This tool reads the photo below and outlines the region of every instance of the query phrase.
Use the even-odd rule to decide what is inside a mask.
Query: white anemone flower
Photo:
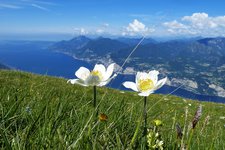
[[[73,84],[78,84],[84,86],[104,86],[110,82],[112,78],[113,78],[117,75],[115,74],[112,76],[114,68],[114,62],[113,64],[108,65],[107,70],[104,65],[100,64],[97,64],[95,65],[93,70],[91,71],[88,69],[84,67],[80,67],[75,73],[77,79],[71,79],[67,81]]]
[[[167,81],[167,77],[164,78],[160,80],[158,80],[158,76],[159,72],[155,70],[153,70],[148,73],[144,72],[137,72],[136,79],[136,83],[128,81],[124,82],[123,85],[127,88],[129,88],[137,92],[139,92],[138,96],[148,96],[158,89],[162,87],[166,82]]]

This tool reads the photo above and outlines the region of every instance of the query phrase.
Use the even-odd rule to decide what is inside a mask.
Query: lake
[[[16,69],[35,73],[39,74],[43,74],[53,76],[58,76],[68,78],[74,78],[75,76],[74,74],[75,70],[79,69],[80,66],[84,66],[88,68],[90,68],[91,65],[83,61],[79,60],[77,60],[69,56],[60,53],[56,53],[48,50],[46,48],[45,44],[43,44],[38,42],[36,43],[28,43],[22,44],[18,43],[14,44],[0,44],[0,62],[4,63],[5,64],[14,69]]]
[[[61,77],[68,78],[75,78],[74,72],[81,66],[86,67],[90,69],[94,66],[84,61],[75,59],[73,57],[60,53],[58,53],[47,50],[47,47],[53,42],[20,42],[16,41],[14,42],[0,42],[0,62],[5,64],[14,69],[40,74]],[[165,85],[155,93],[168,94],[172,93],[174,95],[186,98],[194,99],[202,101],[210,101],[222,103],[225,103],[225,98],[214,96],[201,95],[190,92],[182,89],[178,89],[175,87]],[[122,90],[128,90],[123,87],[121,83],[125,81],[134,81],[135,75],[123,75],[119,74],[108,86],[110,87]]]

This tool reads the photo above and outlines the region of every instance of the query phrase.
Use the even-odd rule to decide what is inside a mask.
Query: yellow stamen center
[[[102,113],[99,115],[99,120],[102,121],[107,121],[108,117],[106,114]]]
[[[96,71],[92,71],[91,74],[91,75],[96,76],[101,80],[103,77],[101,73],[101,71],[100,73],[97,69]]]
[[[153,89],[154,85],[152,80],[150,79],[142,79],[138,81],[140,91],[147,91]]]

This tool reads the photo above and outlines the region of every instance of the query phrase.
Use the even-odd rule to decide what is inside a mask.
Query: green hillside
[[[66,83],[65,79],[36,75],[28,73],[2,70],[0,72],[0,149],[77,149],[81,150],[90,149],[143,149],[142,124],[142,118],[143,98],[132,92],[123,92],[107,88],[97,88],[97,99],[99,106],[99,113],[104,113],[109,117],[106,122],[101,121],[94,115],[92,105],[92,88],[87,88]],[[153,127],[153,120],[159,119],[164,123],[160,130],[165,149],[176,149],[181,141],[177,137],[176,128],[175,124],[179,122],[181,127],[188,131],[187,127],[192,120],[198,106],[201,104],[203,109],[201,118],[195,130],[183,135],[183,141],[191,149],[225,149],[225,105],[207,102],[202,102],[191,100],[187,100],[174,96],[169,96],[152,94],[148,98],[148,128]],[[189,137],[193,131],[193,138]]]

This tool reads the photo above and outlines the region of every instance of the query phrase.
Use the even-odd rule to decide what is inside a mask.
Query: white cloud
[[[32,4],[30,5],[41,10],[47,11],[51,11],[50,10],[42,6],[36,4]]]
[[[145,26],[146,25],[136,19],[133,19],[135,20],[131,23],[129,23],[129,25],[125,28],[126,30],[121,34],[126,35],[137,35],[141,34],[142,35],[147,34],[151,34],[149,33],[154,32],[154,29],[149,28]]]
[[[189,24],[190,22],[193,27],[201,29],[206,28],[214,28],[218,26],[216,22],[215,21],[216,18],[210,17],[209,18],[208,14],[204,13],[196,13],[192,14],[192,16],[184,16],[182,19],[182,21],[187,21]]]
[[[74,32],[73,30],[73,36],[76,35],[85,35],[89,34],[89,31],[84,28],[73,28]]]
[[[15,5],[10,4],[6,4],[0,3],[0,8],[4,8],[13,9],[18,9],[22,8],[22,7]]]
[[[109,28],[109,24],[107,23],[102,23],[99,27],[93,28],[92,29],[91,33],[89,31],[89,34],[102,34],[106,34]]]
[[[47,8],[43,6],[56,6],[57,4],[55,3],[43,1],[35,0],[21,0],[18,2],[9,1],[6,5],[6,3],[1,3],[0,1],[0,10],[1,8],[14,9],[21,9],[21,8],[25,9],[29,7],[33,7],[38,9],[46,11],[51,11]]]
[[[173,34],[192,35],[211,36],[220,36],[225,34],[225,16],[221,16],[211,17],[206,13],[202,12],[204,13],[194,13],[190,16],[185,16],[180,19],[180,23],[176,20],[168,22],[163,23],[163,24],[167,29],[168,32]]]
[[[139,22],[136,18],[131,24],[130,22],[127,28],[126,28],[128,32],[140,32],[147,31],[148,30],[143,23]]]
[[[89,33],[86,29],[82,28],[80,30],[80,35],[85,35]]]
[[[47,5],[54,6],[58,5],[58,4],[51,2],[44,1],[36,0],[20,0],[20,1],[25,3],[26,4],[33,3],[41,5]]]
[[[163,25],[171,29],[178,29],[183,28],[183,29],[187,28],[187,26],[183,24],[178,22],[175,20],[174,21],[168,22],[163,23]]]
[[[195,31],[194,33],[191,29],[190,31],[190,27],[182,23],[177,22],[179,21],[173,20],[175,21],[167,22],[163,23],[164,26],[168,28],[167,31],[172,34],[192,34],[192,35],[197,33]]]
[[[101,34],[105,31],[102,29],[98,29],[97,28],[96,33]]]

